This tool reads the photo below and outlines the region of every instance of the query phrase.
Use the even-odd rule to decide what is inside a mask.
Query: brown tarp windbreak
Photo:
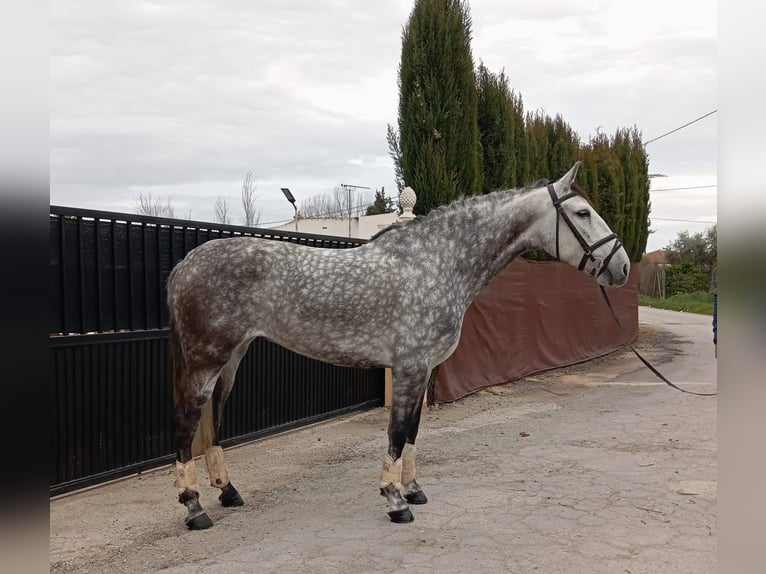
[[[616,324],[594,279],[570,266],[559,262],[539,262],[517,259],[504,269],[482,292],[469,308],[465,315],[460,342],[454,354],[440,366],[435,387],[435,402],[450,402],[485,387],[508,382],[539,371],[569,365],[600,356],[618,349],[635,340],[638,335],[638,265],[632,265],[629,282],[621,288],[607,288],[607,292],[621,322],[621,327]]]

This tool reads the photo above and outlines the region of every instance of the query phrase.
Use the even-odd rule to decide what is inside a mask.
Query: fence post
[[[390,407],[392,399],[392,370],[386,367],[385,372],[384,400],[384,407]]]

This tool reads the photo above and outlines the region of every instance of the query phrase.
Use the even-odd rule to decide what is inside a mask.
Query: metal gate
[[[241,227],[52,206],[50,212],[50,265],[53,312],[50,330],[51,379],[50,396],[51,434],[50,493],[54,495],[171,462],[174,457],[171,417],[172,407],[165,285],[170,270],[188,251],[210,239],[240,236],[252,236],[300,243],[321,248],[354,248],[365,241]],[[353,369],[338,367],[303,357],[266,340],[256,339],[241,364],[222,424],[223,445],[227,446],[355,410],[382,405],[385,374],[382,369]]]

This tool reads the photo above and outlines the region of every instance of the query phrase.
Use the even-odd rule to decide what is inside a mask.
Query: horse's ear
[[[571,186],[575,179],[578,170],[582,162],[578,160],[568,172],[557,181],[554,187],[559,194],[568,192],[570,190]]]

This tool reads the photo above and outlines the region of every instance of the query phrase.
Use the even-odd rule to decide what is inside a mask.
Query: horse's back
[[[191,250],[173,271],[169,284],[169,295],[173,297],[181,293],[209,291],[214,289],[225,294],[240,288],[247,277],[251,282],[265,276],[273,262],[275,249],[268,241],[256,238],[230,238],[209,241]]]
[[[390,329],[393,310],[396,304],[397,290],[389,282],[396,276],[389,262],[380,261],[370,249],[324,249],[277,241],[251,238],[237,238],[210,241],[193,250],[177,268],[169,288],[169,301],[177,324],[187,337],[201,341],[224,340],[228,347],[257,336],[264,336],[297,352],[339,364],[372,366],[388,360],[391,354],[377,343]]]
[[[291,297],[296,305],[306,298],[300,294],[306,290],[316,292],[321,286],[325,288],[329,285],[328,276],[344,264],[342,250],[322,249],[260,238],[241,237],[211,240],[192,250],[174,269],[169,279],[168,290],[168,301],[172,316],[196,314],[210,322],[221,323],[228,317],[251,321],[269,319],[263,315],[265,311],[275,312],[284,306]]]

